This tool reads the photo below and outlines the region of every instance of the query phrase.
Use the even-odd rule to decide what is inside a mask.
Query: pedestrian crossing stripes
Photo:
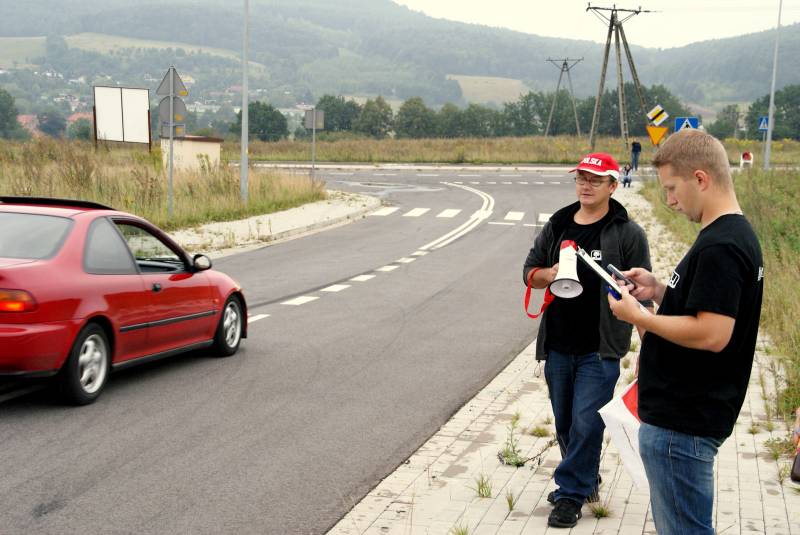
[[[431,209],[428,208],[415,208],[404,214],[402,215],[405,217],[418,217],[426,213]]]
[[[460,213],[462,211],[459,209],[445,209],[436,216],[438,218],[450,218],[454,217]]]

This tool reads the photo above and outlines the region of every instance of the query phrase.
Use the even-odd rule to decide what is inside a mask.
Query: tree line
[[[412,97],[402,103],[396,113],[385,99],[379,96],[362,104],[342,96],[325,95],[317,101],[316,108],[325,112],[325,136],[332,137],[352,135],[381,139],[392,136],[405,139],[523,136],[544,135],[551,108],[553,113],[549,131],[550,135],[577,135],[579,126],[581,135],[588,134],[594,110],[595,98],[576,99],[577,125],[570,95],[565,91],[547,93],[532,91],[497,108],[472,103],[463,108],[449,102],[437,110],[428,106],[421,97]],[[758,118],[767,115],[769,95],[765,95],[751,104],[744,113],[735,105],[726,106],[717,117],[716,121],[706,126],[708,131],[719,138],[738,137],[757,139],[763,135],[758,130]],[[290,137],[290,125],[285,116],[271,104],[257,101],[249,104],[249,128],[251,137],[266,141],[275,141]],[[776,92],[774,139],[800,139],[800,85],[793,85]],[[91,138],[91,123],[83,118],[67,128],[65,119],[57,110],[49,109],[38,114],[39,129],[50,136],[84,139]],[[619,99],[615,89],[604,93],[602,99],[597,130],[599,135],[619,136]],[[6,91],[0,88],[0,138],[24,138],[28,136],[16,120],[17,112],[13,97]],[[662,85],[643,88],[646,109],[659,103],[674,117],[692,115],[688,108]],[[191,112],[186,131],[201,134],[235,135],[241,131],[241,111],[232,122],[207,122]],[[630,136],[646,137],[646,121],[632,84],[626,84],[624,89]],[[311,134],[299,125],[291,134],[296,138],[305,138]]]

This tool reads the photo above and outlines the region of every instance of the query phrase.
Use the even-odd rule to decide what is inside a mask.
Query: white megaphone
[[[564,298],[572,298],[576,297],[582,293],[582,286],[578,279],[577,268],[577,244],[571,240],[562,241],[559,255],[558,270],[556,277],[549,286],[549,291],[557,297]]]

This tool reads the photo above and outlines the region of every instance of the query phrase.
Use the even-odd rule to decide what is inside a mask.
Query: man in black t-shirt
[[[577,271],[583,292],[575,298],[554,298],[540,322],[536,353],[537,360],[546,360],[545,372],[562,459],[554,474],[557,489],[547,496],[555,506],[548,518],[548,525],[556,527],[573,527],[580,517],[583,502],[596,499],[599,480],[598,473],[604,427],[597,410],[611,400],[620,371],[619,359],[629,351],[632,329],[631,325],[617,320],[611,315],[600,278],[582,263],[578,263]],[[637,224],[630,220],[624,207],[610,196],[618,186],[619,166],[610,154],[594,153],[586,156],[574,170],[578,201],[557,211],[536,237],[523,267],[523,281],[535,288],[546,288],[558,274],[559,253],[563,240],[573,241],[604,266],[610,263],[621,269],[642,265],[649,266],[649,249],[645,234]]]
[[[631,147],[631,166],[634,171],[638,170],[638,166],[640,154],[642,150],[641,144],[637,140],[633,140]]]
[[[713,136],[697,130],[684,130],[672,135],[659,149],[654,160],[669,206],[702,225],[697,239],[665,284],[645,269],[636,268],[623,273],[638,285],[621,288],[622,300],[608,300],[615,317],[645,330],[640,357],[639,386],[640,450],[649,482],[654,520],[659,534],[713,534],[713,464],[718,448],[731,433],[744,400],[752,366],[761,309],[764,270],[760,246],[753,229],[742,214],[734,190],[725,148]],[[661,304],[657,315],[641,312],[635,299],[650,298]]]

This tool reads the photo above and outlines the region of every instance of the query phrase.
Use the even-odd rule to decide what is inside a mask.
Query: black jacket
[[[611,263],[623,271],[638,266],[652,271],[647,237],[641,227],[629,219],[626,209],[617,201],[612,198],[609,203],[612,216],[601,232],[601,247],[604,266]],[[563,234],[581,205],[578,201],[561,209],[554,214],[536,237],[525,262],[523,270],[523,283],[527,285],[528,273],[535,267],[550,267],[557,263]],[[600,341],[598,351],[602,358],[621,358],[629,351],[633,325],[617,320],[613,315],[608,305],[605,289],[601,287],[599,299],[600,315],[599,329]],[[546,319],[547,309],[540,320],[536,351],[536,360],[546,360],[545,345],[547,336]],[[646,307],[652,302],[643,302]]]

